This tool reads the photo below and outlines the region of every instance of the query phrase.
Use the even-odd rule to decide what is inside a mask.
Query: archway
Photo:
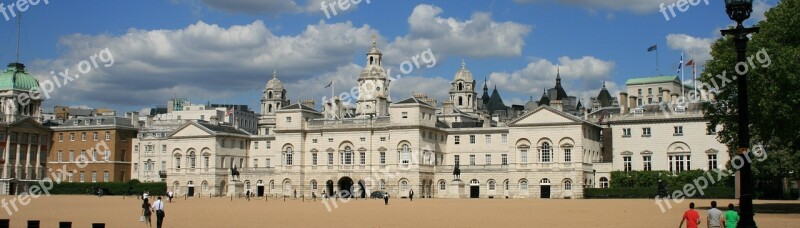
[[[334,190],[333,182],[332,180],[328,180],[326,183],[326,188],[327,192],[326,196],[329,197],[331,197],[333,194],[333,188]]]
[[[353,190],[352,192],[354,183],[352,179],[346,176],[341,178],[340,178],[338,182],[338,185],[340,189],[338,195],[338,196],[343,197],[354,197],[352,196]],[[343,195],[345,194],[345,191],[347,195]]]
[[[366,198],[366,192],[369,190],[366,187],[365,181],[363,180],[359,180],[358,185],[359,183],[359,193],[358,191],[359,196],[358,197],[362,198]]]

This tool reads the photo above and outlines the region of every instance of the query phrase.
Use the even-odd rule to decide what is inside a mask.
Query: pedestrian
[[[686,228],[697,228],[700,223],[700,217],[699,213],[695,210],[694,211],[695,205],[692,201],[690,204],[690,209],[686,210],[682,218],[681,223],[679,227],[683,226],[684,222],[686,222]]]
[[[142,199],[148,199],[149,192],[145,191],[144,191],[142,195]]]
[[[410,189],[409,194],[410,201],[414,201],[413,200],[414,193],[412,189],[411,191]]]
[[[740,218],[738,212],[734,210],[734,205],[729,203],[728,208],[728,209],[724,214],[723,219],[722,217],[721,224],[726,228],[736,228],[738,222]]]
[[[249,202],[250,200],[250,193],[251,195],[249,188],[246,193],[246,198]]]
[[[384,192],[383,196],[385,204],[386,205],[388,205],[389,197],[389,196],[388,192]]]
[[[168,198],[169,202],[171,202],[174,195],[173,191],[171,189],[168,193]]]
[[[145,198],[144,200],[143,198],[143,203],[142,205],[144,221],[147,227],[152,227],[151,220],[151,216],[152,214],[150,208],[151,210],[151,204],[148,202],[149,200]]]
[[[162,228],[163,220],[165,216],[164,207],[164,202],[163,204],[162,199],[160,195],[150,208],[156,213],[157,221],[157,228]]]
[[[722,211],[718,209],[717,208],[717,202],[715,201],[711,201],[711,209],[708,210],[707,227],[710,228],[721,228],[721,225],[720,220],[722,216]]]

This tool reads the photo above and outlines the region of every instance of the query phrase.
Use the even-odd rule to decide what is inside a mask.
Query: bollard
[[[40,221],[38,220],[28,220],[27,223],[27,227],[30,228],[39,228],[40,226]]]
[[[9,228],[10,226],[10,220],[8,219],[0,219],[0,228]]]
[[[105,228],[105,223],[92,223],[92,228]]]
[[[72,226],[72,222],[66,221],[62,221],[60,222],[59,223],[59,228],[71,228]]]

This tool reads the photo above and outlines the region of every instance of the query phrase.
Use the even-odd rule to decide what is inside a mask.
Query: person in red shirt
[[[681,223],[679,226],[680,227],[684,226],[683,225],[685,221],[686,223],[686,228],[697,228],[700,223],[700,217],[699,213],[695,210],[694,211],[695,205],[692,201],[690,204],[690,209],[686,211],[685,212],[682,218]]]

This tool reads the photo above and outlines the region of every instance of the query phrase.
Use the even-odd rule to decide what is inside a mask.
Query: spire
[[[462,69],[466,68],[465,65],[465,61],[463,58],[462,61],[461,65]]]
[[[602,84],[602,88],[605,89],[606,88],[606,84],[604,80],[603,80]]]
[[[484,82],[483,91],[486,92],[488,91],[487,83],[487,79],[485,78],[484,77]]]
[[[276,79],[277,75],[277,72],[274,68],[273,73],[272,77],[273,75],[273,79]]]
[[[376,40],[376,34],[373,33],[372,38],[372,45],[374,49],[376,46],[377,41]]]
[[[556,79],[557,85],[560,85],[561,81],[560,72],[560,67],[558,67],[557,70],[557,77]]]

